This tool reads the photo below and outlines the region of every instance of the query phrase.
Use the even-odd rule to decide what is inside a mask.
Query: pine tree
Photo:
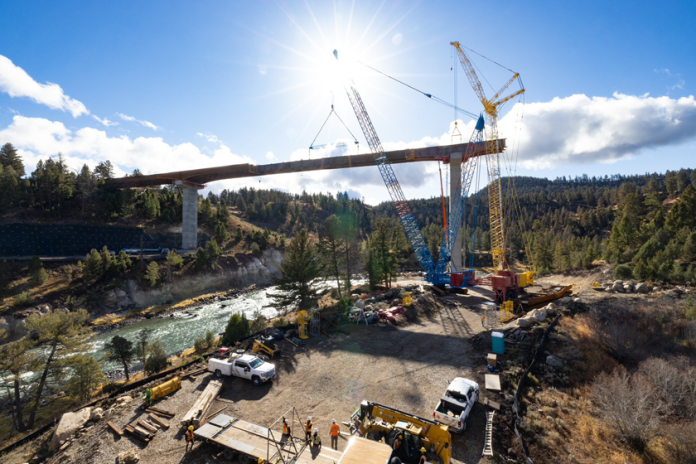
[[[110,179],[114,177],[114,170],[112,165],[109,160],[99,163],[95,168],[94,172],[97,178],[104,180]]]
[[[48,278],[48,274],[44,268],[43,264],[38,256],[33,256],[30,261],[29,264],[30,281],[31,285],[35,287],[43,284]]]
[[[104,345],[104,349],[108,352],[108,360],[115,362],[119,362],[123,366],[126,379],[126,381],[129,381],[129,367],[135,355],[135,353],[132,342],[117,335]]]
[[[4,167],[12,167],[16,176],[21,177],[25,176],[25,169],[21,157],[11,143],[7,143],[0,148],[0,164]]]
[[[218,223],[215,230],[215,237],[217,241],[220,245],[224,245],[224,244],[229,238],[226,228],[222,222],[218,222]]]
[[[281,266],[281,278],[274,281],[281,293],[273,295],[274,302],[282,311],[294,305],[299,310],[309,309],[315,304],[317,297],[317,289],[313,283],[321,274],[323,269],[317,247],[311,240],[307,232],[304,228],[294,237],[286,248]]]
[[[151,287],[155,286],[159,280],[159,266],[156,261],[152,261],[147,267],[145,277]]]

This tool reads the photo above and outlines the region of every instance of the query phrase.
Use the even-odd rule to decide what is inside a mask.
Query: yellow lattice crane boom
[[[519,73],[515,73],[499,91],[490,100],[486,97],[485,92],[471,62],[466,54],[462,49],[459,42],[455,41],[450,43],[456,50],[461,64],[474,91],[484,107],[484,116],[487,128],[487,151],[486,158],[489,181],[488,189],[490,218],[491,251],[495,270],[502,270],[508,268],[505,256],[505,232],[503,220],[502,190],[500,168],[500,157],[497,145],[498,135],[498,128],[497,123],[499,111],[504,104],[515,97],[525,92],[524,86],[519,78]],[[504,97],[500,97],[514,81],[519,81],[520,89]]]

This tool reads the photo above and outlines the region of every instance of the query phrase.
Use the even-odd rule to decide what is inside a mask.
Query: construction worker
[[[399,450],[399,449],[401,446],[403,438],[400,434],[395,440],[393,444],[393,450],[395,451]]]
[[[307,418],[307,421],[305,425],[305,440],[309,442],[311,438],[313,425],[311,416]]]
[[[283,433],[282,431],[283,436],[288,436],[288,438],[291,434],[291,429],[285,417],[283,417]]]
[[[194,435],[193,430],[194,432],[194,428],[193,426],[189,426],[185,434],[186,446],[186,454],[189,450],[189,443],[191,446],[191,450],[193,450],[194,440]]]
[[[321,448],[321,439],[318,433],[318,428],[315,428],[312,437],[311,443],[313,447],[317,448]]]
[[[340,426],[337,424],[335,419],[332,419],[332,424],[330,428],[331,436],[331,447],[336,450],[337,450],[338,442],[338,438],[340,431]]]
[[[426,464],[427,462],[427,460],[426,455],[427,451],[425,447],[423,447],[419,450],[421,451],[421,456],[419,460],[418,464]]]
[[[259,458],[257,462],[257,464],[266,464],[266,462],[263,458]]]

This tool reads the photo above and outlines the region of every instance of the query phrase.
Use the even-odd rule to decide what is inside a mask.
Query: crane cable
[[[460,108],[455,105],[457,104],[452,104],[431,94],[427,93],[416,88],[387,74],[372,67],[360,61],[357,61],[358,63],[363,65],[368,68],[413,90],[435,101],[451,108],[458,112],[462,113],[468,116],[473,119],[477,119],[478,115]]]
[[[321,133],[325,125],[328,121],[331,115],[334,114],[339,120],[353,138],[355,143],[358,147],[359,152],[359,142],[357,139],[335,111],[333,102],[332,104],[330,112],[310,145],[309,149],[309,153],[311,156],[311,150],[317,148],[321,147],[314,147],[314,143],[318,137]]]

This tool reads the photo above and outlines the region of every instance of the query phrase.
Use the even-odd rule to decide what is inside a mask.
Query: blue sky
[[[526,88],[525,107],[508,105],[509,114],[500,121],[504,136],[521,143],[516,173],[539,176],[629,174],[696,166],[696,103],[693,98],[696,69],[695,2],[428,2],[400,1],[350,2],[317,2],[1,2],[0,15],[3,19],[0,59],[0,143],[11,142],[20,149],[28,165],[61,151],[74,169],[109,158],[121,171],[157,172],[245,162],[261,163],[307,157],[308,148],[334,101],[337,112],[366,149],[366,144],[334,73],[331,51],[338,48],[363,98],[386,149],[449,142],[453,111],[355,63],[354,58],[448,101],[453,101],[453,50],[449,42],[454,39],[520,73]],[[290,190],[348,190],[373,202],[388,198],[375,168],[347,172],[322,173],[210,184],[213,190],[249,185]],[[436,166],[397,166],[408,197],[430,197],[440,192]],[[496,91],[508,78],[508,72],[472,54],[471,58]],[[477,114],[481,106],[459,68],[458,105]],[[328,143],[351,138],[345,129],[332,120],[316,143]],[[524,114],[521,132],[514,131],[514,119]],[[469,138],[472,123],[465,117],[464,137]],[[338,148],[311,156],[339,154]]]

